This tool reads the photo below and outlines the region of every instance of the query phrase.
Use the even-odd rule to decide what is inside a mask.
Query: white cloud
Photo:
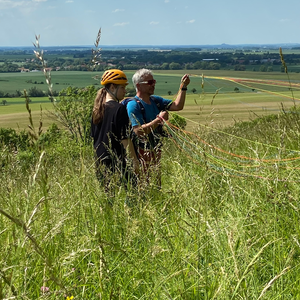
[[[187,23],[193,23],[197,20],[192,19],[192,20],[187,21]]]
[[[168,3],[170,2],[170,0],[166,0],[163,2]]]
[[[74,1],[72,0],[67,0],[66,3],[74,3]]]
[[[286,23],[290,21],[290,19],[280,19],[281,24],[282,23]]]
[[[32,9],[37,5],[42,2],[46,2],[49,0],[22,0],[18,1],[10,0],[0,0],[0,10],[15,8],[19,8],[18,7],[22,8],[26,7]]]
[[[4,0],[0,0],[0,9],[6,9],[13,8],[26,5],[27,3],[28,5],[28,0],[27,2],[25,1],[20,1]]]
[[[129,24],[129,22],[125,22],[121,23],[116,23],[112,26],[125,26]]]
[[[125,10],[123,9],[114,9],[116,10],[112,11],[113,13],[122,12]]]
[[[159,23],[160,22],[153,21],[149,23],[151,24],[149,25],[158,25]]]

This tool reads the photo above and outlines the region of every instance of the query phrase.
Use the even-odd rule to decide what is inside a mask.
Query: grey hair
[[[147,69],[139,69],[139,71],[138,69],[134,75],[133,75],[132,79],[133,85],[137,92],[137,83],[141,82],[145,76],[149,75],[153,75],[151,70]]]

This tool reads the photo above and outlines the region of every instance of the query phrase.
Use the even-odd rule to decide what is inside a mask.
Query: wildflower
[[[65,299],[67,300],[71,300],[75,297],[73,296],[69,297],[69,296]]]
[[[43,293],[49,292],[49,287],[43,286],[42,285],[41,290]]]

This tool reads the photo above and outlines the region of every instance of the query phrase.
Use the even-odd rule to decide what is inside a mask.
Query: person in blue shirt
[[[179,111],[183,109],[185,102],[187,87],[190,82],[189,74],[184,75],[181,80],[179,93],[174,101],[162,98],[162,97],[154,95],[156,81],[153,77],[152,71],[148,69],[140,69],[133,75],[132,80],[134,86],[136,90],[136,96],[127,105],[127,112],[134,132],[138,138],[137,152],[143,168],[144,172],[148,172],[151,166],[159,166],[161,155],[161,148],[162,126],[164,121],[168,120],[168,111]]]

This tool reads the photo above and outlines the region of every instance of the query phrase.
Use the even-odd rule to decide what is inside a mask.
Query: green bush
[[[54,104],[55,115],[58,120],[64,127],[68,129],[72,136],[76,141],[87,142],[90,138],[90,127],[91,117],[94,100],[96,96],[98,90],[93,85],[85,88],[69,87],[61,91],[59,95],[60,95],[59,102]]]
[[[181,129],[185,129],[185,128],[187,124],[186,120],[185,118],[181,116],[176,113],[172,113],[170,120],[169,118],[169,123],[170,123],[175,126]]]
[[[30,141],[28,133],[26,131],[22,131],[18,134],[14,129],[8,128],[0,128],[0,146],[5,146],[15,150],[24,150],[28,148],[30,144]]]

